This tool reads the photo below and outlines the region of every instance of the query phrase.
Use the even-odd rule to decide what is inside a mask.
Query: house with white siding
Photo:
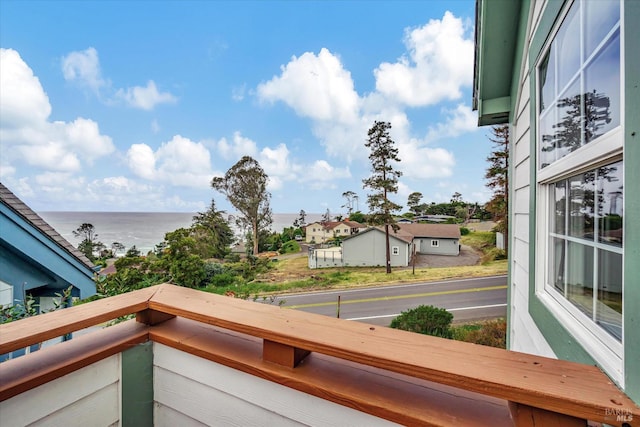
[[[478,112],[479,125],[509,125],[509,225],[508,347],[512,350],[597,365],[636,402],[640,402],[640,268],[640,229],[629,214],[640,210],[640,92],[640,2],[633,0],[525,0],[521,1],[477,0],[476,47],[473,103]]]
[[[344,238],[357,233],[361,230],[366,228],[366,226],[355,221],[343,220],[344,221],[316,222],[312,223],[306,226],[305,233],[306,236],[305,241],[308,243],[321,244],[336,238]]]
[[[452,224],[430,224],[416,223],[412,224],[400,223],[397,232],[390,228],[390,262],[392,267],[405,267],[410,265],[414,253],[432,255],[445,255],[458,256],[460,249],[460,229],[458,225]],[[371,227],[344,239],[339,248],[321,249],[312,249],[309,253],[309,268],[321,268],[343,266],[386,266],[386,236],[383,227]]]

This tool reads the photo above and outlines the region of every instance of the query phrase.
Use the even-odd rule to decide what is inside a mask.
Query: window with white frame
[[[399,247],[397,246],[393,246],[392,249],[392,254],[395,255],[399,255]]]
[[[619,0],[575,0],[571,5],[537,66],[538,193],[539,253],[544,261],[544,271],[538,276],[544,279],[542,288],[556,303],[605,344],[613,342],[612,350],[621,356],[621,349],[614,343],[622,341],[623,257],[623,228],[624,174],[621,91],[623,59],[620,46],[621,22],[621,4]]]
[[[439,247],[439,240],[431,240],[431,247]]]

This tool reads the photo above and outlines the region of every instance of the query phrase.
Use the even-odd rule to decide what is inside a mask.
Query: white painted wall
[[[120,425],[120,396],[119,385],[121,369],[120,355],[117,354],[62,377],[13,397],[0,403],[0,426],[63,426],[67,427],[106,426]]]
[[[154,413],[155,425],[159,427],[217,425],[245,427],[258,426],[361,426],[365,427],[398,425],[387,421],[236,370],[154,342],[154,394],[155,398]]]
[[[556,356],[528,312],[529,296],[529,289],[536,284],[529,281],[529,245],[533,237],[529,232],[530,193],[531,189],[530,174],[531,169],[536,167],[531,156],[530,79],[535,77],[529,74],[528,51],[534,31],[541,14],[544,1],[536,0],[531,3],[532,13],[526,42],[527,50],[524,54],[522,68],[524,72],[519,81],[519,91],[514,123],[511,129],[511,160],[513,168],[511,172],[511,233],[510,249],[511,253],[511,298],[510,303],[511,315],[509,320],[510,334],[510,350],[536,354],[554,358]]]

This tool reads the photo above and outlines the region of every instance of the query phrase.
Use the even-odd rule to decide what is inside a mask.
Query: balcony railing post
[[[163,312],[151,309],[146,309],[136,313],[136,321],[142,323],[146,324],[150,326],[156,325],[163,322],[176,317],[175,315],[168,314]]]
[[[297,366],[302,360],[310,354],[310,351],[305,350],[276,342],[265,339],[263,341],[263,360],[278,364],[286,367],[293,368]]]

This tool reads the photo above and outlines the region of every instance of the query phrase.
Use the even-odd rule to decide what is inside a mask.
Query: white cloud
[[[464,133],[471,132],[478,130],[477,119],[477,114],[473,112],[469,106],[464,104],[459,104],[453,109],[445,109],[444,111],[448,117],[444,123],[439,123],[434,127],[430,127],[425,138],[425,142],[430,142],[438,139],[458,136]]]
[[[3,161],[13,163],[24,163],[51,171],[71,172],[81,170],[83,163],[91,164],[95,159],[114,152],[114,146],[110,137],[101,134],[97,123],[89,119],[78,118],[71,122],[49,121],[51,106],[48,98],[38,79],[16,51],[9,49],[1,49],[0,72],[0,138],[3,144]]]
[[[153,80],[149,80],[146,87],[137,86],[125,89],[119,89],[116,93],[115,97],[125,101],[129,106],[140,109],[147,110],[151,110],[160,104],[171,103],[175,103],[177,100],[175,96],[168,92],[159,92],[154,81]]]
[[[29,67],[22,59],[16,50],[0,48],[0,112],[0,128],[20,128],[24,126],[40,126],[47,120],[51,112],[51,108],[48,97],[37,78]]]
[[[109,99],[106,102],[110,104],[117,100],[121,100],[131,107],[146,110],[151,110],[160,104],[173,103],[177,102],[177,98],[169,92],[160,92],[153,80],[149,80],[146,86],[137,86],[119,89],[111,93],[111,82],[103,79],[97,49],[90,47],[83,51],[74,51],[70,53],[62,58],[62,70],[65,80],[76,83],[89,88],[100,98],[102,88],[108,88],[110,92],[108,99],[113,95],[113,99]]]
[[[65,80],[70,81],[75,81],[88,87],[98,94],[101,88],[107,84],[105,80],[101,77],[101,71],[97,52],[95,48],[91,47],[83,51],[75,51],[62,58],[62,69]]]
[[[420,142],[412,138],[411,140],[398,143],[399,157],[401,160],[397,168],[403,172],[403,177],[417,179],[445,178],[452,175],[455,164],[455,160],[453,154],[447,150],[442,148],[433,148],[421,146]]]
[[[258,151],[257,148],[257,144],[252,140],[241,135],[242,133],[235,131],[231,142],[228,142],[226,138],[222,138],[217,142],[216,147],[219,153],[224,159],[231,160],[238,160],[243,156],[247,155],[248,156],[255,157]]]
[[[331,165],[326,160],[316,160],[312,165],[307,165],[304,169],[304,174],[299,177],[300,181],[308,184],[311,189],[336,188],[335,180],[350,178],[351,174],[348,168],[337,168]]]
[[[145,179],[161,182],[167,182],[173,185],[188,187],[207,188],[214,174],[210,164],[210,154],[208,150],[202,143],[192,141],[177,134],[172,140],[162,144],[155,152],[146,144],[133,144],[128,150],[126,155],[128,166],[134,174]]]
[[[243,85],[237,86],[232,88],[232,100],[238,102],[243,100],[247,91],[246,84],[241,84]]]
[[[260,100],[269,102],[282,101],[291,107],[298,115],[321,121],[330,121],[340,123],[351,123],[357,120],[359,98],[355,90],[351,74],[343,68],[340,59],[324,47],[317,56],[308,51],[298,58],[294,56],[289,63],[281,67],[281,76],[274,76],[270,81],[260,84],[257,88],[257,94]]]
[[[441,20],[430,20],[425,26],[405,31],[405,44],[409,52],[409,57],[404,56],[394,63],[383,63],[374,72],[376,79],[376,89],[389,98],[410,106],[418,106],[431,105],[446,99],[457,99],[462,96],[461,87],[472,85],[473,57],[474,42],[471,35],[465,35],[465,29],[462,20],[447,11]]]

